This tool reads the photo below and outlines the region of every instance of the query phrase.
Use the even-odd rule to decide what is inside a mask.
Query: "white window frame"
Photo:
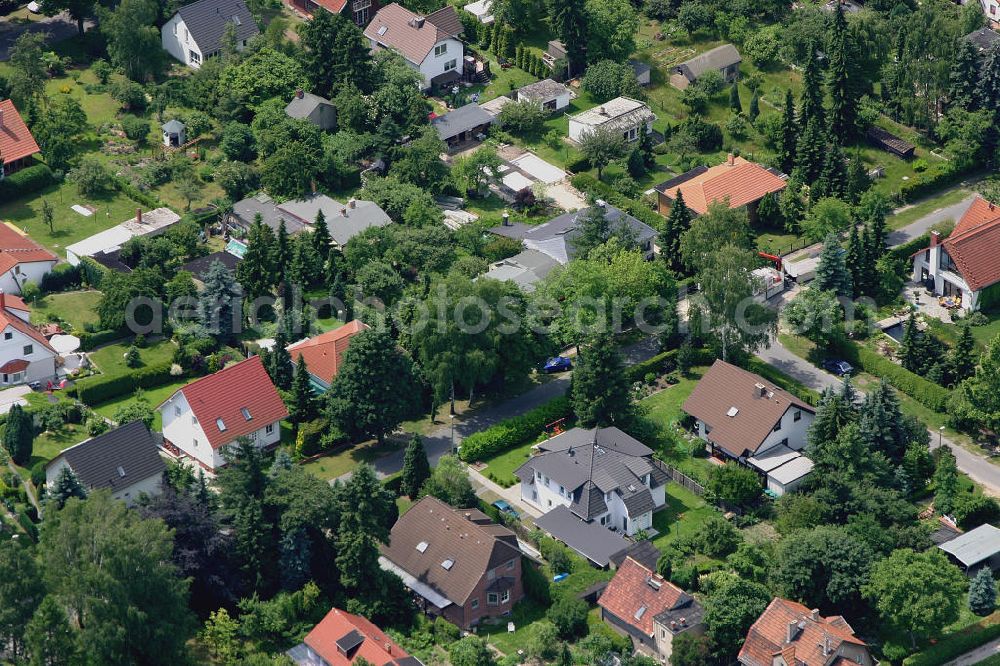
[[[434,52],[435,57],[440,57],[443,55],[447,54],[447,42],[435,45]]]
[[[33,344],[28,344],[23,346],[23,355],[28,356],[32,354],[33,354]]]
[[[269,435],[273,434],[274,429],[274,425],[273,423],[271,424],[267,424],[265,427],[265,432],[268,436]]]
[[[501,594],[500,601],[501,606],[510,602],[510,590],[504,590]]]
[[[453,59],[445,63],[444,68],[445,72],[451,71],[457,68],[457,59]]]

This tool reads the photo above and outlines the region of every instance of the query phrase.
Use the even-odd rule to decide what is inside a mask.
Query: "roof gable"
[[[978,195],[960,219],[954,230],[942,244],[954,262],[963,278],[974,292],[1000,281],[1000,209]]]
[[[660,184],[656,189],[672,200],[676,199],[678,190],[683,194],[685,205],[691,210],[699,214],[705,214],[712,203],[728,199],[730,208],[737,208],[759,200],[767,194],[782,191],[786,186],[785,180],[776,173],[756,163],[750,162],[739,156],[733,158],[711,168],[698,167],[680,176]]]
[[[865,643],[855,636],[852,628],[841,616],[823,617],[798,603],[775,597],[767,608],[750,628],[745,642],[739,654],[739,661],[747,666],[771,666],[775,656],[786,655],[786,661],[791,666],[827,666],[831,661],[831,657],[838,652],[845,642],[867,649]]]
[[[423,17],[395,3],[384,6],[378,11],[364,31],[365,36],[377,43],[396,50],[408,60],[418,65],[424,61],[436,44],[449,39],[457,38],[462,32],[462,26],[454,7],[450,5]]]
[[[14,104],[10,99],[0,101],[0,159],[5,165],[40,152],[40,149]]]
[[[649,637],[653,636],[655,616],[683,607],[696,605],[692,597],[679,588],[644,566],[631,557],[627,556],[608,585],[598,601],[599,606],[623,622]]]
[[[690,80],[694,80],[709,70],[718,70],[741,62],[741,57],[737,49],[731,44],[724,44],[688,60],[678,65],[678,69],[683,70]]]
[[[305,636],[303,642],[330,666],[348,666],[358,659],[363,658],[375,666],[394,666],[409,657],[408,653],[397,644],[378,627],[364,617],[334,608]]]
[[[165,468],[164,462],[158,452],[158,445],[155,437],[142,421],[133,421],[64,450],[59,454],[66,462],[83,484],[91,489],[108,488],[114,491],[162,474]]]
[[[20,264],[43,261],[49,261],[54,262],[58,261],[58,257],[46,249],[28,236],[7,223],[0,223],[0,273],[5,273]],[[0,140],[0,154],[5,160],[8,154],[2,150],[2,140]],[[0,102],[0,110],[3,106],[3,102]]]
[[[27,338],[40,345],[54,355],[57,353],[46,338],[36,329],[16,314],[15,310],[19,310],[23,311],[20,306],[24,302],[15,302],[14,307],[6,306],[0,309],[0,330],[5,330],[9,327],[15,330]],[[5,299],[10,297],[4,296]]]

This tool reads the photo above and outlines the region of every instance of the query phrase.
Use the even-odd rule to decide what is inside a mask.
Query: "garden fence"
[[[684,474],[677,469],[655,458],[652,463],[666,473],[671,479],[680,485],[700,496],[704,496],[705,492],[704,486],[690,477]]]

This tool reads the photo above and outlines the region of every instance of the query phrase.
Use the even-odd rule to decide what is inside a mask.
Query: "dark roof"
[[[177,10],[190,35],[205,56],[220,49],[227,24],[233,22],[236,26],[236,38],[238,42],[249,39],[259,34],[258,26],[243,0],[199,0]]]
[[[569,508],[563,505],[559,505],[534,521],[537,527],[568,546],[597,565],[603,567],[608,565],[612,556],[628,547],[629,541],[618,534],[598,524],[585,522],[571,512]]]
[[[141,421],[133,421],[62,451],[52,464],[61,457],[66,461],[83,485],[91,489],[108,488],[114,491],[162,474],[166,466],[158,451],[157,439]]]
[[[655,186],[655,190],[662,193],[670,189],[678,186],[694,178],[699,175],[708,171],[708,167],[703,165],[699,165],[686,172]]]
[[[908,157],[912,156],[915,149],[915,146],[896,136],[890,132],[876,125],[872,125],[868,129],[866,134],[870,141],[887,151],[902,157]]]
[[[983,27],[965,36],[965,39],[971,42],[977,49],[981,53],[989,49],[993,43],[1000,41],[1000,33],[987,27]]]
[[[737,49],[732,44],[724,44],[692,58],[678,65],[677,69],[683,73],[685,77],[692,81],[695,80],[707,71],[714,70],[719,70],[741,62],[741,57]]]
[[[637,78],[645,74],[651,72],[651,67],[649,64],[639,60],[634,59],[630,59],[629,62]]]
[[[442,140],[447,140],[465,132],[493,123],[496,118],[491,114],[484,110],[476,103],[469,103],[432,120],[432,124]]]
[[[91,256],[92,259],[101,265],[111,270],[122,273],[132,273],[132,268],[120,260],[120,248],[109,252],[105,251],[101,251],[96,253]]]
[[[221,262],[228,270],[233,271],[241,261],[240,258],[226,251],[220,251],[189,261],[178,269],[192,273],[194,279],[203,280],[209,269],[216,261]]]
[[[1000,529],[990,524],[986,523],[938,546],[942,550],[951,555],[966,567],[972,567],[986,560],[996,556],[1000,551]]]
[[[616,567],[620,566],[627,556],[629,557],[648,569],[656,572],[659,559],[662,554],[656,546],[650,540],[643,540],[632,544],[625,550],[612,556],[611,561]]]
[[[518,90],[518,96],[527,100],[541,103],[555,99],[570,92],[566,86],[551,79],[547,78],[528,85],[524,86]]]

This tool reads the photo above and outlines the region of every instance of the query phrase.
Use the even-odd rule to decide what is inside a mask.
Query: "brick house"
[[[488,516],[476,509],[457,509],[431,496],[425,496],[400,517],[392,529],[389,544],[382,546],[379,561],[382,568],[397,574],[417,598],[418,605],[428,614],[442,617],[465,630],[476,625],[485,618],[508,615],[515,604],[523,598],[521,553],[514,533],[505,527],[493,523]]]

